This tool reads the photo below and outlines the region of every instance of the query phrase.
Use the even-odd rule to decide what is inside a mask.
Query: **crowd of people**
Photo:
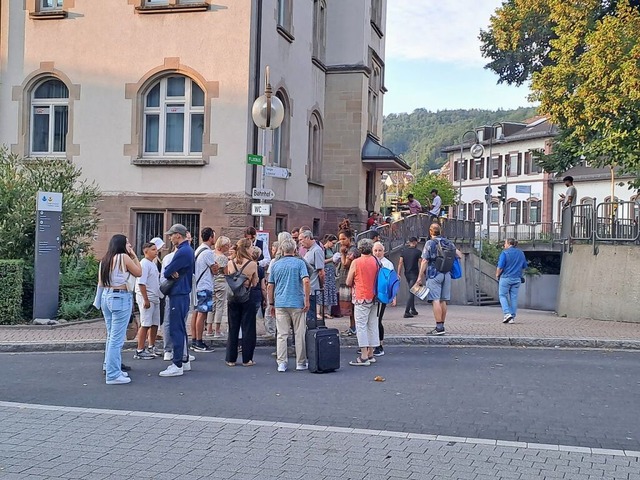
[[[204,339],[224,337],[221,326],[226,316],[228,324],[225,365],[235,367],[241,354],[241,365],[252,368],[257,338],[256,323],[260,317],[264,323],[265,338],[276,339],[276,366],[278,372],[287,372],[289,350],[295,350],[295,370],[308,370],[305,342],[305,331],[335,317],[348,317],[348,326],[342,335],[357,337],[359,355],[348,364],[355,366],[369,366],[384,354],[384,333],[383,318],[387,304],[377,301],[377,281],[380,268],[395,270],[395,266],[386,258],[383,244],[364,237],[356,244],[350,223],[347,219],[339,225],[338,235],[329,234],[318,240],[307,226],[280,233],[267,252],[254,227],[246,227],[243,238],[234,243],[227,236],[217,236],[213,228],[205,227],[200,232],[201,243],[194,252],[190,232],[181,224],[173,225],[165,234],[169,240],[169,246],[158,236],[141,246],[144,257],[139,260],[125,235],[114,235],[101,262],[95,305],[104,313],[107,335],[103,368],[107,384],[125,384],[131,381],[122,360],[121,353],[134,301],[138,308],[140,320],[134,359],[149,360],[160,356],[171,363],[158,374],[163,377],[179,376],[190,370],[194,357],[189,351],[204,353],[213,351]],[[437,260],[443,247],[453,248],[458,258],[463,257],[451,241],[442,237],[439,223],[430,226],[430,238],[421,252],[417,237],[411,237],[401,253],[397,273],[404,276],[409,287],[424,285],[428,288],[427,300],[432,304],[436,325],[429,335],[442,335],[451,291],[451,274],[437,270]],[[503,282],[522,268],[522,258],[518,255],[516,267],[504,262],[500,264]],[[408,295],[404,317],[411,318],[417,315],[414,295]],[[162,350],[155,346],[162,326]],[[190,331],[187,332],[187,318],[191,309]],[[509,311],[509,321],[515,317],[515,308]],[[168,251],[161,259],[160,251]]]

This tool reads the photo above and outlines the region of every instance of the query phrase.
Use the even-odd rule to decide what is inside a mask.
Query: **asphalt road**
[[[191,372],[176,378],[161,378],[156,374],[168,364],[159,359],[148,361],[132,360],[130,351],[124,354],[125,362],[133,366],[131,385],[105,386],[101,371],[102,354],[95,353],[0,354],[0,400],[17,402],[200,415],[409,432],[640,451],[640,419],[637,415],[640,395],[640,355],[634,352],[496,348],[388,347],[388,353],[371,367],[349,367],[346,362],[355,357],[355,349],[343,349],[342,368],[335,373],[319,375],[302,372],[277,373],[270,348],[256,351],[257,366],[229,368],[223,363],[224,351],[198,355]],[[384,376],[385,382],[373,381],[376,375]]]

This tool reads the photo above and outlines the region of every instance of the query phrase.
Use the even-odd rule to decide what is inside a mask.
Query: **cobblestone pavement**
[[[516,323],[507,325],[501,323],[502,314],[498,307],[457,306],[449,306],[448,319],[446,323],[447,334],[453,336],[457,335],[487,337],[512,337],[586,339],[640,340],[640,323],[608,322],[582,318],[562,318],[551,312],[524,310],[519,311]],[[89,323],[73,324],[61,327],[0,327],[0,344],[58,343],[73,342],[104,341],[105,335],[104,322],[98,321]],[[400,307],[389,307],[385,315],[384,323],[386,336],[423,336],[435,325],[429,305],[418,306],[420,315],[411,319],[403,318],[404,309]],[[348,318],[327,320],[327,325],[344,330],[348,324]],[[262,322],[258,320],[258,334],[264,333]]]
[[[415,479],[419,480],[452,479],[477,480],[512,479],[564,479],[569,480],[640,479],[640,452],[603,450],[552,445],[519,444],[485,439],[449,438],[407,434],[402,432],[347,429],[306,425],[140,412],[41,406],[0,402],[0,476],[4,479],[143,479],[212,478],[245,480],[254,479]]]

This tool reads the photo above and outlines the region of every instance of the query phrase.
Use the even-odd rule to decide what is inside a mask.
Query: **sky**
[[[485,108],[490,109],[507,109],[533,105],[527,101],[528,89],[526,85],[518,88],[497,83],[497,75],[483,67],[487,62],[480,53],[479,30],[487,28],[491,15],[502,4],[502,0],[387,0],[386,58],[385,63],[385,86],[389,89],[384,98],[384,114],[410,112],[418,108],[430,110]]]

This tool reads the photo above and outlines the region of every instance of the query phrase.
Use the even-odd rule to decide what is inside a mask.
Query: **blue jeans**
[[[101,306],[106,325],[107,335],[105,347],[105,357],[103,366],[106,371],[106,380],[113,380],[117,378],[122,374],[121,369],[122,360],[121,353],[125,340],[126,332],[132,310],[133,298],[130,292],[115,292],[111,289],[105,288],[101,301]]]
[[[510,314],[515,318],[517,311],[518,292],[521,284],[521,279],[518,277],[500,277],[499,284],[499,299],[504,315]]]
[[[183,360],[188,358],[189,353],[186,349],[187,334],[185,321],[189,310],[190,298],[188,293],[183,295],[171,295],[169,300],[170,306],[170,323],[169,328],[171,340],[173,344],[173,363],[178,367],[182,367]]]

